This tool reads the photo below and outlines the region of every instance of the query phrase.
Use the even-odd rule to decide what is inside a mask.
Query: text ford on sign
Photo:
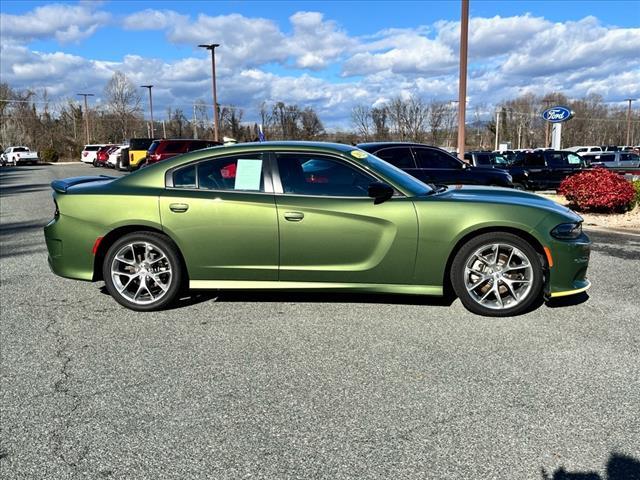
[[[560,106],[557,106],[546,109],[542,114],[542,117],[547,121],[551,123],[558,123],[563,122],[572,118],[574,114],[571,110],[566,107]]]

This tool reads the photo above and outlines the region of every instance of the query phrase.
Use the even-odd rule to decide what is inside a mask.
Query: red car
[[[163,139],[159,140],[155,140],[148,149],[146,157],[146,164],[149,165],[178,155],[197,150],[222,145],[222,143],[209,140],[181,139]]]
[[[109,158],[109,153],[114,149],[119,146],[112,144],[108,144],[99,149],[96,154],[96,157],[93,162],[93,167],[107,167],[107,162]]]

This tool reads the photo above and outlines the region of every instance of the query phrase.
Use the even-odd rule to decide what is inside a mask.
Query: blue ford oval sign
[[[542,114],[542,116],[547,122],[554,123],[558,123],[566,121],[573,117],[574,112],[566,107],[562,106],[555,106],[545,110]]]

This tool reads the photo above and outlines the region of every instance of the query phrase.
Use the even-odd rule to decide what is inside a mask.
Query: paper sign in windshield
[[[234,190],[260,190],[261,176],[262,164],[262,160],[250,159],[239,159],[237,162],[236,176]]]

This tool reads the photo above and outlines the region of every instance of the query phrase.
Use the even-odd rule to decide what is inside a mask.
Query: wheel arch
[[[458,252],[464,244],[476,236],[488,233],[510,233],[519,237],[528,242],[540,256],[544,270],[545,284],[545,288],[549,278],[548,271],[549,267],[546,255],[542,243],[532,234],[524,230],[515,227],[501,226],[493,226],[478,229],[468,232],[458,240],[448,256],[444,271],[443,284],[443,289],[444,293],[449,295],[453,293],[453,288],[451,282],[451,266]]]
[[[127,225],[118,227],[110,231],[103,237],[95,254],[93,268],[93,281],[103,280],[102,267],[106,254],[111,246],[122,236],[130,233],[143,232],[150,232],[162,235],[168,238],[175,245],[181,264],[182,269],[188,285],[189,274],[184,257],[176,241],[166,232],[158,228],[146,225],[135,224],[137,225]]]

